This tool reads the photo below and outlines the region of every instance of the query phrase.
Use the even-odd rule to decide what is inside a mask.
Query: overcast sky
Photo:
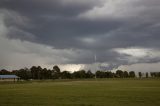
[[[59,64],[62,70],[78,70],[83,68],[86,69],[93,69],[94,58],[97,57],[97,65],[101,67],[110,70],[119,68],[124,70],[151,71],[158,71],[160,63],[160,13],[160,0],[0,0],[0,69],[5,68],[10,70],[13,69],[17,69],[25,67],[30,67],[34,65],[39,65],[43,67],[50,68],[55,64]]]

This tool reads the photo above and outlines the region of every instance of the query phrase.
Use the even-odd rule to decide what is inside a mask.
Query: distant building
[[[0,81],[17,81],[21,78],[15,75],[0,75]]]

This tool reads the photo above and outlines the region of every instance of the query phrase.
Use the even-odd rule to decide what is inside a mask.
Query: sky
[[[160,61],[160,15],[159,13],[160,9],[160,0],[0,0],[0,69],[4,68],[10,70],[33,66],[33,65],[51,68],[55,65],[60,65],[61,70],[76,71],[82,69],[91,70],[93,71],[97,69],[112,70],[120,69],[125,70],[130,70],[147,72],[152,71],[159,71]],[[95,62],[95,55],[96,57],[96,65]]]

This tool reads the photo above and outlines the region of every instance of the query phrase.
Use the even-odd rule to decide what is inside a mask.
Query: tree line
[[[83,70],[72,72],[72,73],[68,71],[62,71],[62,73],[60,69],[56,64],[53,68],[53,69],[42,68],[41,66],[32,66],[30,69],[28,68],[19,69],[19,70],[8,71],[4,69],[0,70],[0,75],[9,75],[7,74],[14,75],[12,74],[19,76],[21,79],[26,80],[33,79],[37,80],[50,79],[77,79],[94,78],[135,78],[136,76],[135,72],[133,71],[128,72],[128,71],[117,70],[115,73],[110,71],[103,71],[99,70],[94,73],[93,74],[91,70],[85,71],[87,70]],[[141,72],[138,73],[139,78],[145,77],[147,78],[149,77],[149,73],[147,71],[145,74]],[[151,72],[150,75],[152,77],[160,77],[160,72]]]

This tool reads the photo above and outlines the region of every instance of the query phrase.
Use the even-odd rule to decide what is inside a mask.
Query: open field
[[[99,79],[95,80],[83,80],[71,81],[73,80],[65,81],[36,81],[32,82],[14,83],[0,83],[0,106],[160,106],[160,80],[158,79],[145,79],[141,80],[135,79]]]

